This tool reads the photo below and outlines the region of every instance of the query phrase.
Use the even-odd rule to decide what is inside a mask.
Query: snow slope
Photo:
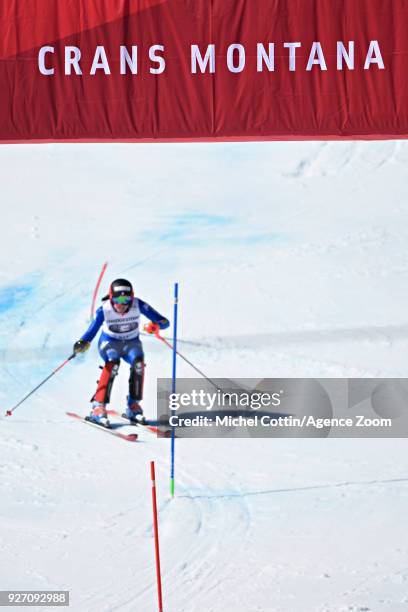
[[[69,354],[73,343],[87,326],[93,287],[103,260],[109,261],[108,277],[128,276],[142,298],[170,316],[172,283],[180,281],[180,337],[194,343],[182,345],[187,355],[210,376],[234,377],[313,376],[405,376],[408,343],[407,298],[408,145],[404,142],[348,143],[285,143],[194,145],[79,145],[3,146],[0,150],[3,220],[0,275],[0,399],[3,413]],[[69,589],[74,612],[148,612],[158,609],[156,604],[148,461],[157,460],[165,609],[180,612],[318,611],[405,610],[408,602],[408,546],[404,527],[408,493],[406,440],[181,440],[177,446],[177,497],[171,501],[168,495],[169,443],[141,431],[141,442],[132,446],[67,419],[65,410],[86,412],[98,373],[95,345],[85,359],[74,361],[10,418],[0,420],[1,589]],[[148,361],[145,412],[154,417],[156,377],[170,374],[171,352],[150,337],[144,342]],[[123,365],[111,401],[120,410],[126,392],[127,372]],[[187,364],[179,362],[179,375],[192,376]]]

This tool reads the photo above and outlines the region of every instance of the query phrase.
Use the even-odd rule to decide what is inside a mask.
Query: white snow
[[[408,360],[408,219],[407,144],[403,142],[293,143],[169,145],[81,145],[1,146],[0,169],[3,222],[0,275],[0,397],[1,415],[69,355],[74,341],[82,334],[88,322],[92,291],[103,261],[110,262],[103,292],[112,277],[129,276],[139,295],[171,317],[173,281],[180,281],[180,338],[199,343],[179,345],[189,358],[212,377],[404,377]],[[67,409],[85,414],[99,372],[96,342],[87,356],[70,364],[9,418],[0,418],[0,589],[69,589],[74,612],[150,612],[157,611],[149,472],[149,460],[156,459],[165,610],[169,612],[312,612],[403,611],[408,606],[408,545],[406,535],[408,488],[406,440],[369,439],[270,440],[177,440],[176,499],[169,498],[169,442],[140,431],[140,443],[133,445],[99,433],[65,416]],[[154,417],[156,378],[171,373],[171,352],[154,338],[145,340],[147,367],[145,414]],[[124,364],[113,392],[112,405],[121,410],[126,393],[127,368]],[[179,376],[195,374],[180,360]]]

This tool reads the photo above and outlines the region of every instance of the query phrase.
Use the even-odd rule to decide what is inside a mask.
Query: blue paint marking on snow
[[[203,245],[216,244],[221,242],[225,244],[226,236],[225,230],[227,229],[230,242],[236,246],[252,246],[284,243],[288,241],[288,236],[279,232],[265,232],[263,228],[255,226],[247,227],[244,220],[231,216],[196,212],[190,212],[169,218],[167,226],[160,231],[148,231],[141,235],[141,239],[158,241],[166,248],[173,245],[180,247],[198,247]]]
[[[191,212],[173,218],[170,228],[155,236],[162,242],[175,242],[195,240],[200,231],[205,231],[210,229],[223,228],[233,223],[233,219],[224,215],[217,215]]]
[[[286,242],[287,238],[283,234],[275,233],[262,233],[258,234],[253,234],[236,238],[235,237],[235,242],[243,244],[253,245],[260,244],[275,243],[279,243]]]
[[[197,213],[193,212],[191,213],[187,213],[175,218],[175,223],[182,226],[191,225],[195,226],[197,223],[201,223],[205,225],[218,226],[224,226],[229,224],[233,221],[232,218],[224,215],[218,215],[202,213]]]
[[[30,284],[19,284],[0,288],[0,314],[7,312],[16,308],[25,302],[32,294],[34,290],[34,286]]]

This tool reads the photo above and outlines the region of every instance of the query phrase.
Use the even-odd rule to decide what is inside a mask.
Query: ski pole
[[[188,340],[177,338],[177,344],[184,344],[198,347],[213,348],[214,348],[214,345],[213,345],[206,343]],[[152,334],[143,331],[139,335],[146,336],[150,335]],[[164,336],[160,336],[163,338],[169,340],[171,340],[171,338]]]
[[[203,372],[188,359],[181,353],[176,349],[176,354],[187,363],[201,376],[214,387],[218,391],[220,387]],[[173,345],[165,338],[161,336],[158,329],[154,334],[156,338],[160,340],[167,346],[173,351]]]
[[[6,411],[6,416],[11,416],[14,411],[31,396],[42,386],[71,360],[77,356],[73,353],[49,375],[22,399],[12,408]]]

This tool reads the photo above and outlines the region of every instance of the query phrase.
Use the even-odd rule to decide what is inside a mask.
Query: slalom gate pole
[[[95,308],[97,297],[103,277],[105,273],[108,266],[108,262],[105,262],[103,265],[96,284],[93,294],[91,309],[91,320],[93,320],[95,313]]]
[[[31,391],[11,409],[7,410],[6,416],[11,416],[14,411],[31,396],[42,386],[51,378],[74,358],[77,356],[74,352],[70,357],[69,357],[62,363]]]
[[[155,547],[156,571],[157,581],[158,603],[158,608],[159,612],[163,612],[162,592],[161,579],[160,557],[159,542],[158,524],[157,501],[156,491],[155,470],[155,465],[154,461],[150,461],[151,470],[152,492],[153,520]]]
[[[172,368],[172,393],[176,393],[176,370],[177,348],[177,328],[178,306],[178,283],[175,283],[174,288],[174,304],[173,327],[173,345],[172,349],[173,353]],[[174,498],[175,490],[175,427],[173,426],[171,430],[171,463],[170,486],[170,493],[172,498]]]

